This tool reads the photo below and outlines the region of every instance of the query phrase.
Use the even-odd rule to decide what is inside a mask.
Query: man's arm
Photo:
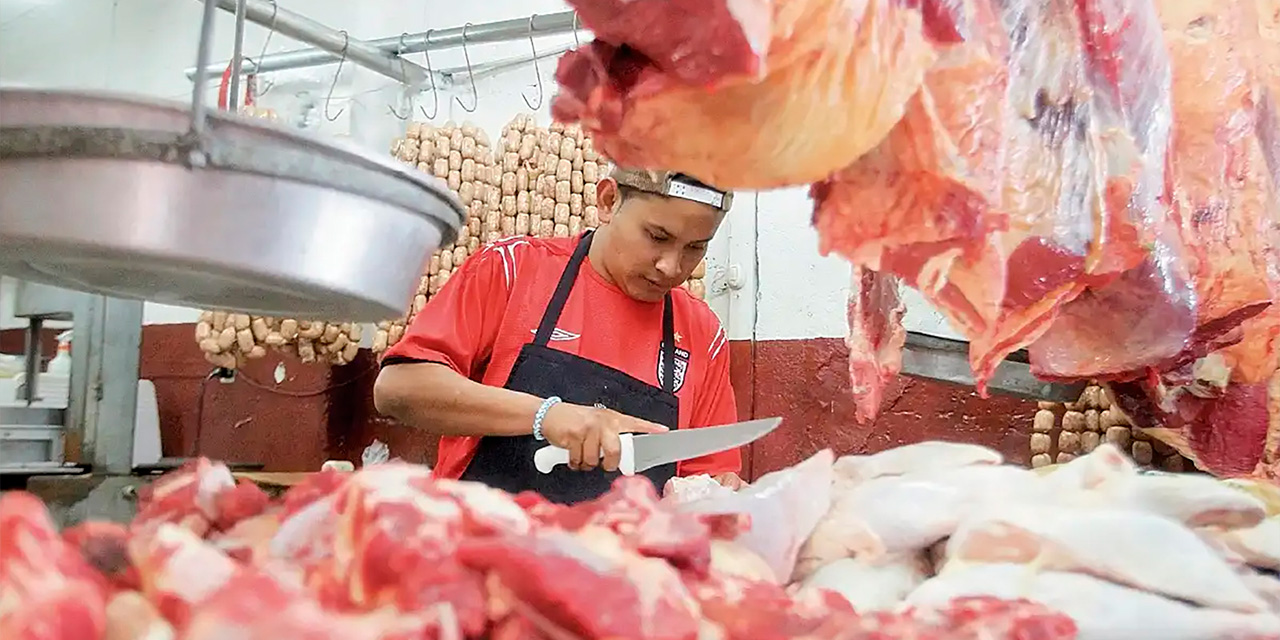
[[[533,419],[543,400],[531,395],[482,384],[464,377],[449,366],[434,362],[416,362],[391,365],[381,371],[375,383],[374,396],[375,407],[380,413],[394,418],[404,424],[437,434],[451,436],[503,436],[526,435],[532,432]]]
[[[401,340],[387,351],[373,391],[376,410],[407,425],[440,435],[459,436],[508,435],[528,434],[541,400],[532,396],[475,382],[483,376],[483,367],[490,357],[514,282],[512,248],[490,245],[466,262],[417,315]]]

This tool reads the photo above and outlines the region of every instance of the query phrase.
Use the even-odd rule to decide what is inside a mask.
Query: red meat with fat
[[[846,343],[849,350],[849,367],[852,392],[856,400],[856,418],[864,424],[875,418],[880,408],[885,387],[893,380],[901,369],[903,347],[907,336],[902,321],[906,308],[900,296],[898,279],[855,265],[852,269],[851,288],[847,309],[848,333]]]
[[[18,490],[0,494],[0,631],[0,638],[16,638],[36,640],[98,640],[104,634],[106,626],[106,600],[109,589],[106,578],[93,569],[78,551],[62,539],[43,504],[33,495]]]
[[[821,179],[874,147],[898,119],[935,55],[925,31],[937,38],[953,37],[964,27],[953,22],[948,2],[884,0],[714,0],[679,2],[621,2],[617,0],[574,0],[571,4],[599,39],[562,57],[556,74],[561,90],[552,103],[552,114],[562,122],[580,122],[598,149],[615,162],[629,166],[679,171],[723,188],[764,188],[805,184]],[[934,24],[923,27],[926,14]],[[796,100],[799,94],[817,99]]]
[[[967,38],[939,47],[939,61],[926,73],[922,89],[908,104],[905,116],[876,149],[812,188],[822,252],[838,252],[860,265],[898,276],[921,291],[971,342],[971,362],[980,388],[1005,355],[1034,341],[1049,328],[1060,308],[1090,286],[1109,282],[1144,259],[1141,241],[1159,242],[1166,222],[1158,213],[1147,216],[1143,206],[1153,206],[1162,178],[1165,132],[1159,125],[1169,110],[1160,72],[1167,67],[1155,14],[1114,0],[1074,3],[971,0],[956,5],[969,28]],[[1166,297],[1185,315],[1190,312],[1174,287]],[[1113,65],[1122,56],[1129,64]]]
[[[1261,44],[1256,12],[1252,2],[1214,3],[1201,0],[1158,0],[1155,4],[1159,13],[1172,66],[1173,125],[1168,160],[1170,186],[1170,219],[1180,224],[1180,242],[1185,248],[1183,264],[1194,287],[1197,305],[1194,330],[1183,344],[1139,353],[1125,342],[1146,334],[1142,324],[1126,332],[1103,319],[1114,317],[1114,309],[1147,309],[1152,298],[1122,288],[1130,279],[1085,295],[1065,311],[1048,335],[1030,349],[1035,372],[1046,377],[1131,379],[1143,375],[1146,368],[1174,369],[1240,337],[1230,333],[1271,304],[1280,267],[1276,259],[1280,203],[1260,132],[1268,121],[1259,111]],[[1166,317],[1155,313],[1141,323],[1161,322]],[[1247,377],[1254,382],[1270,372],[1254,372]]]

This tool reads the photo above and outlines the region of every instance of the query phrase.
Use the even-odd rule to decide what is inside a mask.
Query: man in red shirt
[[[679,174],[617,169],[597,186],[602,227],[573,238],[510,238],[494,242],[469,259],[417,316],[404,337],[385,354],[375,388],[376,409],[412,427],[442,435],[435,472],[440,477],[479,481],[512,492],[535,490],[553,501],[571,503],[601,495],[616,477],[620,454],[619,433],[646,433],[733,423],[737,420],[725,331],[709,307],[679,287],[699,264],[733,197]],[[674,475],[711,474],[726,486],[739,487],[740,451],[735,449],[645,471],[659,490]],[[533,453],[548,443],[570,451],[570,464],[541,475],[533,465]]]

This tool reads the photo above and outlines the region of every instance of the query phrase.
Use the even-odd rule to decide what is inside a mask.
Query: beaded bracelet
[[[541,441],[545,440],[542,430],[542,424],[549,409],[563,400],[557,396],[551,396],[543,401],[535,415],[533,425],[533,435],[537,441]]]

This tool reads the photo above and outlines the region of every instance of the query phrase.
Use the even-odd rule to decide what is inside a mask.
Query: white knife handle
[[[534,453],[534,464],[538,471],[544,474],[548,474],[559,464],[568,464],[570,458],[568,450],[551,445],[547,445]],[[635,475],[635,462],[633,438],[632,434],[624,433],[619,435],[621,450],[619,472],[626,476]]]

